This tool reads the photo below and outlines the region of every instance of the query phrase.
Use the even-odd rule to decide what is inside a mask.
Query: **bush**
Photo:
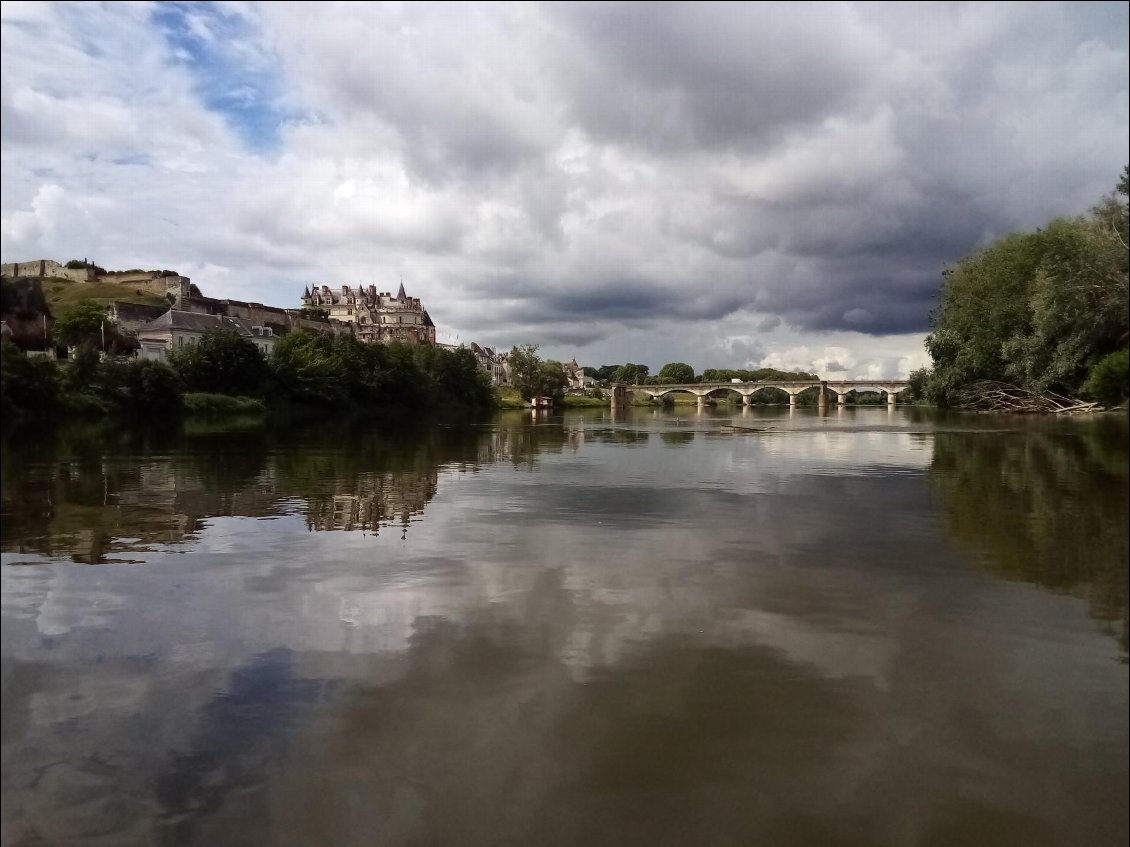
[[[5,422],[53,415],[59,409],[60,389],[57,366],[53,361],[41,358],[29,358],[7,338],[0,345],[0,411]]]
[[[263,414],[267,410],[262,400],[251,397],[197,392],[185,394],[183,398],[183,407],[186,414],[202,417],[217,417],[231,415]]]
[[[269,374],[269,368],[266,361],[254,343],[229,329],[208,329],[195,344],[170,350],[169,362],[189,391],[241,395],[263,393]]]
[[[1108,355],[1101,359],[1090,371],[1083,388],[1083,394],[1108,406],[1116,405],[1127,399],[1130,389],[1130,350],[1125,349]]]
[[[100,381],[105,394],[119,412],[150,417],[165,417],[178,415],[181,409],[181,383],[175,372],[163,363],[147,360],[138,360],[123,362],[111,360],[103,363],[100,375]]]

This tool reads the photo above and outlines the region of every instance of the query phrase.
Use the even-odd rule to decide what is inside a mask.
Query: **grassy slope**
[[[103,282],[86,283],[49,277],[42,280],[42,288],[53,315],[79,301],[90,300],[101,303],[108,303],[112,301],[121,301],[155,306],[169,304],[165,297],[165,279],[142,282],[121,283]]]

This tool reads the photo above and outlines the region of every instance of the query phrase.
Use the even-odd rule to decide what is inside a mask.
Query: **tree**
[[[1102,403],[1113,406],[1126,400],[1130,392],[1130,351],[1123,349],[1107,356],[1100,360],[1091,371],[1082,388],[1084,394]]]
[[[514,385],[525,400],[538,396],[548,396],[557,399],[563,397],[567,380],[562,364],[554,361],[542,361],[537,354],[538,347],[534,345],[523,345],[513,347],[510,354],[511,378]]]
[[[637,385],[642,383],[647,379],[649,372],[649,367],[646,365],[638,365],[629,362],[618,367],[612,377],[613,382]]]
[[[925,391],[930,398],[943,404],[967,386],[981,380],[1006,382],[1032,392],[1077,393],[1098,361],[1126,347],[1128,331],[1127,307],[1128,294],[1127,214],[1124,171],[1117,195],[1108,195],[1085,217],[1052,220],[1042,231],[1009,235],[944,271],[940,305],[931,318],[933,330],[925,342],[934,364]]]
[[[669,384],[684,384],[693,383],[695,379],[694,369],[690,365],[680,362],[673,362],[664,365],[659,371],[658,376],[660,381]]]
[[[563,365],[559,362],[552,360],[548,360],[541,363],[539,370],[536,396],[548,396],[559,402],[563,397],[568,380]]]
[[[269,374],[268,364],[253,342],[228,329],[213,328],[205,331],[196,343],[170,350],[169,361],[189,391],[239,395],[254,395],[264,392]]]
[[[466,410],[486,409],[490,406],[493,397],[489,375],[479,366],[473,353],[467,347],[451,350],[425,345],[415,347],[416,358],[428,376],[432,387],[432,399],[443,406],[454,405]]]
[[[62,312],[55,321],[53,329],[56,338],[69,346],[77,346],[87,342],[103,349],[118,338],[117,324],[107,316],[105,307],[92,301],[80,301]]]
[[[4,337],[0,342],[0,419],[5,425],[23,419],[49,416],[58,408],[60,391],[57,368],[54,362],[41,358],[30,359],[8,339]]]
[[[512,383],[524,399],[529,399],[537,395],[541,360],[537,353],[538,345],[520,345],[512,347],[509,358]]]

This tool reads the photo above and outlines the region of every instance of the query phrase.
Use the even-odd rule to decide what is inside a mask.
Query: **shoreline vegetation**
[[[402,345],[369,345],[349,336],[331,338],[298,332],[282,337],[269,357],[264,357],[251,341],[225,330],[208,330],[196,344],[170,351],[169,363],[103,357],[89,338],[81,341],[70,359],[61,363],[42,357],[28,357],[7,338],[0,345],[0,399],[4,426],[105,418],[152,422],[182,418],[261,417],[304,417],[314,415],[395,415],[407,413],[452,413],[471,418],[496,408],[495,392],[470,350]]]
[[[976,411],[1070,413],[1124,406],[1130,389],[1128,338],[1128,265],[1130,234],[1128,230],[1128,171],[1125,167],[1115,192],[1106,196],[1085,216],[1055,219],[1036,232],[1011,234],[966,257],[944,272],[942,286],[925,345],[934,365],[909,374],[912,394],[932,404]]]

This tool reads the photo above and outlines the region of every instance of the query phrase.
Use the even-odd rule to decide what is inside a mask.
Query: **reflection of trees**
[[[320,423],[292,429],[181,434],[82,430],[4,446],[1,542],[4,549],[71,557],[79,562],[104,563],[116,553],[154,544],[176,543],[199,528],[201,519],[219,515],[265,516],[278,512],[280,500],[305,500],[309,527],[371,530],[395,522],[406,525],[436,495],[440,467],[470,469],[500,461],[532,465],[539,453],[583,444],[584,427],[531,423],[525,415],[484,428]]]
[[[113,430],[95,425],[25,434],[4,444],[0,533],[4,549],[55,556],[68,556],[83,563],[101,563],[113,548],[115,539],[125,535],[148,541],[178,541],[186,530],[184,517],[172,509],[171,498],[146,488],[146,466],[136,461],[137,454],[166,450],[170,440],[168,433],[157,429]]]
[[[597,443],[607,443],[631,446],[637,445],[641,446],[646,445],[650,438],[651,433],[646,430],[639,430],[622,427],[595,429],[589,435]]]
[[[477,461],[486,464],[507,460],[516,466],[533,466],[539,453],[546,452],[560,453],[567,444],[575,449],[585,440],[583,428],[563,426],[560,422],[532,422],[526,414],[504,414],[499,417],[494,427],[483,432],[478,443]]]
[[[1128,470],[1126,422],[1106,420],[1075,432],[937,433],[931,474],[947,513],[950,531],[960,540],[989,554],[989,567],[1002,575],[1085,597],[1095,618],[1121,625],[1117,638],[1123,651],[1127,651]]]
[[[695,433],[691,432],[669,431],[661,431],[660,438],[664,445],[673,447],[684,446],[688,445],[694,441]]]

